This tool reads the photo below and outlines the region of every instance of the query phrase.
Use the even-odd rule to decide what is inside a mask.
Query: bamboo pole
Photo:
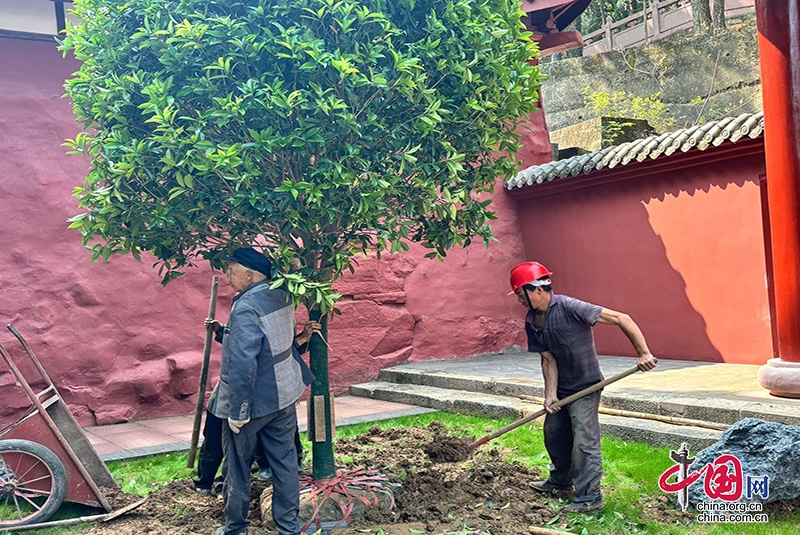
[[[605,414],[626,417],[652,420],[677,425],[682,425],[700,427],[716,430],[724,431],[728,429],[729,425],[706,422],[698,420],[647,413],[600,407],[598,412]],[[537,397],[524,395],[520,395],[518,398],[524,401],[531,401],[537,403],[543,403],[545,399]]]
[[[563,531],[533,526],[528,527],[528,532],[533,535],[563,535],[567,532]]]

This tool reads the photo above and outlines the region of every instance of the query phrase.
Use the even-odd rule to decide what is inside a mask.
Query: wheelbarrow
[[[89,441],[40,363],[24,339],[10,324],[8,328],[20,342],[41,378],[36,384],[44,384],[46,388],[36,394],[19,368],[0,344],[0,354],[19,384],[29,397],[32,405],[23,417],[0,431],[0,531],[43,523],[53,515],[65,500],[111,511],[111,507],[100,489],[118,490],[119,486]]]

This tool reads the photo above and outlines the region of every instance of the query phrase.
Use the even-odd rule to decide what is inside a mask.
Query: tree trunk
[[[691,0],[691,4],[693,17],[693,23],[694,33],[697,35],[706,34],[710,33],[712,26],[712,22],[710,6],[710,0]]]
[[[311,393],[307,400],[308,410],[308,437],[312,445],[312,475],[314,480],[329,479],[336,475],[333,452],[333,436],[335,432],[335,427],[333,419],[333,399],[331,395],[329,386],[328,353],[326,344],[328,327],[327,315],[321,316],[319,309],[308,312],[310,319],[318,321],[323,325],[321,331],[309,341],[310,367],[316,378],[311,386]]]
[[[713,30],[715,34],[723,32],[726,28],[725,15],[725,0],[712,0],[712,8]]]

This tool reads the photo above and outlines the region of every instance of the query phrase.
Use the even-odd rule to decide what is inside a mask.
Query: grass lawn
[[[797,535],[800,531],[800,510],[770,512],[769,507],[765,507],[765,512],[769,513],[769,522],[762,524],[699,524],[693,520],[672,524],[655,522],[644,517],[643,504],[650,504],[668,498],[669,507],[676,503],[674,495],[666,494],[658,488],[658,477],[675,463],[669,458],[670,448],[656,448],[641,443],[629,442],[609,437],[602,437],[602,449],[604,472],[602,487],[606,507],[598,514],[571,514],[569,532],[586,535],[654,534],[665,535],[693,534],[700,535]],[[513,422],[511,418],[503,420],[438,412],[337,429],[338,436],[362,434],[371,427],[424,426],[433,421],[440,421],[451,429],[451,434],[479,438]],[[542,478],[547,477],[549,460],[544,446],[541,421],[519,428],[495,439],[491,444],[509,450],[507,462],[519,462],[540,469]]]
[[[572,514],[568,516],[568,532],[587,535],[654,534],[672,535],[687,534],[707,535],[738,534],[768,535],[775,534],[794,535],[800,532],[800,511],[766,506],[765,511],[769,516],[769,522],[761,524],[698,524],[695,515],[685,516],[672,512],[676,497],[661,492],[657,483],[659,476],[674,463],[669,458],[669,448],[655,448],[642,444],[604,437],[602,444],[604,465],[603,490],[606,507],[600,512],[588,515]],[[175,479],[190,479],[194,473],[186,467],[186,451],[132,460],[111,462],[107,465],[125,492],[143,496]],[[448,427],[452,435],[480,438],[514,421],[459,415],[440,412],[338,428],[337,437],[365,434],[373,425],[383,428],[421,426],[437,421]],[[541,477],[546,477],[549,460],[544,448],[540,422],[518,428],[494,440],[491,444],[503,449],[508,463],[523,463],[539,471]],[[80,506],[66,504],[52,520],[91,514]],[[85,527],[56,528],[25,532],[43,535],[56,535],[81,532]],[[380,531],[346,530],[339,533],[360,533],[368,535],[381,535]],[[546,527],[552,529],[565,529],[554,524]],[[470,532],[476,535],[491,535],[487,532]],[[304,447],[309,450],[311,445],[304,439]]]

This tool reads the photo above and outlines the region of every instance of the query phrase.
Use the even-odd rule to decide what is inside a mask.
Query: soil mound
[[[449,436],[442,433],[437,433],[431,442],[423,448],[425,452],[433,462],[444,462],[448,463],[465,461],[472,456],[473,450],[470,446],[471,442],[470,440]]]
[[[507,461],[504,452],[491,445],[481,446],[463,461],[454,462],[451,457],[471,442],[465,439],[450,440],[441,424],[434,422],[427,427],[381,429],[376,426],[363,435],[339,438],[335,443],[336,464],[343,471],[361,467],[385,475],[395,498],[395,510],[368,509],[364,517],[355,520],[348,529],[334,531],[341,534],[375,533],[382,529],[385,535],[407,535],[411,533],[486,533],[497,535],[517,535],[530,532],[529,526],[546,526],[552,529],[569,527],[568,519],[556,510],[561,507],[557,500],[541,496],[528,487],[528,482],[540,478],[540,474],[524,465]],[[84,533],[90,535],[211,535],[224,521],[221,498],[196,494],[191,480],[178,480],[150,494],[146,502],[132,512],[107,523],[92,524]],[[648,497],[643,504],[646,516],[665,523],[686,522],[692,514],[676,511],[668,496]],[[251,533],[263,533],[262,528],[275,532],[271,519],[262,523],[259,510],[259,497],[268,484],[254,478],[251,483]],[[115,491],[107,496],[115,510],[140,498]],[[448,462],[436,462],[440,453]]]

